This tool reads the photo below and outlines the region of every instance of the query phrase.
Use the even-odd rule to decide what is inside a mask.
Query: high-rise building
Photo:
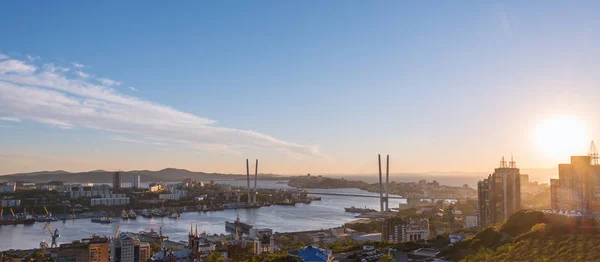
[[[571,156],[571,164],[559,164],[559,179],[554,181],[554,190],[551,189],[553,204],[553,209],[566,211],[595,212],[600,211],[600,204],[598,201],[600,198],[600,165],[592,165],[592,156]],[[553,182],[551,181],[551,187]]]
[[[132,180],[132,188],[135,189],[139,189],[140,187],[140,181],[141,183],[140,175],[133,175]]]
[[[496,168],[494,173],[488,176],[488,178],[478,182],[478,203],[479,227],[485,227],[497,223],[502,222],[516,212],[520,210],[521,194],[521,186],[520,188],[521,176],[515,162],[511,159],[508,166],[503,156],[499,168]]]
[[[121,234],[118,238],[114,239],[111,245],[111,262],[141,262],[146,261],[151,258],[151,253],[150,244],[142,242],[136,237],[130,234]]]
[[[113,190],[117,190],[121,188],[121,172],[118,171],[113,174]]]
[[[550,182],[551,202],[551,209],[554,210],[558,210],[560,209],[559,204],[559,196],[560,184],[559,179],[551,179]]]

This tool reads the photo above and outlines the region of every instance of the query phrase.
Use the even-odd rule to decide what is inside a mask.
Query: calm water
[[[115,218],[118,222],[107,225],[103,224],[91,223],[89,219],[51,222],[52,229],[58,228],[61,234],[58,240],[59,244],[88,237],[95,233],[100,235],[113,236],[118,226],[121,226],[121,232],[133,232],[157,230],[162,226],[164,234],[174,241],[187,240],[187,234],[191,224],[198,224],[198,230],[210,233],[225,234],[225,221],[235,220],[238,214],[242,221],[251,224],[255,227],[268,227],[277,232],[284,232],[314,230],[335,227],[356,219],[354,214],[345,212],[343,207],[358,206],[379,209],[379,203],[377,198],[371,198],[339,196],[322,196],[322,201],[314,201],[310,204],[298,204],[294,206],[273,206],[254,209],[229,210],[203,213],[189,212],[183,213],[179,219],[159,218],[146,219],[140,216],[135,220],[121,220]],[[43,229],[45,223],[36,223],[31,225],[0,226],[0,250],[37,248],[42,239],[51,242],[48,232]],[[368,195],[378,195],[356,189],[317,189],[321,192],[354,193]],[[290,188],[283,184],[278,184],[272,181],[259,181],[259,188]],[[235,185],[245,185],[245,181],[219,181],[219,183],[227,183]],[[392,199],[389,207],[397,207],[402,200]]]

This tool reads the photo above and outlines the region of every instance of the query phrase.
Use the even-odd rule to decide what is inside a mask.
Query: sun
[[[543,121],[538,124],[535,136],[538,148],[545,156],[553,160],[562,161],[567,160],[570,156],[577,155],[587,155],[587,147],[591,139],[586,126],[583,121],[574,116],[563,115],[561,116],[554,116]]]

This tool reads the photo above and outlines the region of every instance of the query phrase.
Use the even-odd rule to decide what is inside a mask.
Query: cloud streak
[[[299,144],[278,139],[258,132],[218,126],[215,120],[180,111],[165,105],[158,104],[129,95],[122,94],[105,83],[101,85],[96,84],[93,78],[81,78],[80,71],[72,72],[65,70],[58,70],[56,66],[40,66],[17,60],[0,61],[0,115],[9,115],[14,118],[30,120],[62,129],[88,128],[101,130],[118,135],[111,139],[123,142],[140,142],[157,145],[177,144],[198,150],[217,151],[228,153],[239,153],[248,150],[264,149],[275,150],[291,156],[309,156],[318,157],[322,156],[317,146]],[[111,80],[115,86],[118,81]],[[102,82],[96,77],[96,81]]]
[[[12,117],[0,117],[0,121],[18,122],[20,122],[22,121],[18,118]]]
[[[98,81],[104,85],[108,86],[112,86],[114,85],[118,86],[122,84],[122,82],[113,80],[106,78],[97,78]]]

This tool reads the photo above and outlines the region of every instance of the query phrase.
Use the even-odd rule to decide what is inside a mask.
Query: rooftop
[[[306,246],[296,251],[292,251],[288,253],[290,254],[288,255],[300,258],[302,261],[311,262],[315,262],[328,261],[329,257],[331,256],[332,252],[331,250],[322,249],[317,247],[310,246]]]

